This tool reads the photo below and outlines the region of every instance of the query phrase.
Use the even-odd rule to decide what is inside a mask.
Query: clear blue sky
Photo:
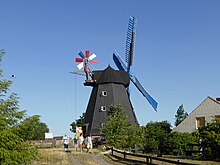
[[[63,1],[53,0],[9,0],[0,0],[0,19],[0,48],[4,48],[7,54],[3,60],[2,66],[5,71],[5,78],[9,79],[12,74],[17,75],[10,90],[20,95],[20,110],[26,110],[29,116],[37,114],[41,116],[41,120],[47,124],[50,130],[55,135],[71,134],[69,130],[71,122],[80,116],[85,110],[90,96],[91,88],[82,86],[85,78],[68,73],[77,69],[75,61],[79,51],[89,50],[97,55],[98,65],[93,67],[98,70],[105,69],[109,64],[116,69],[112,57],[113,50],[117,50],[124,59],[126,33],[129,16],[135,16],[137,20],[137,27],[134,62],[132,70],[137,76],[145,88],[159,103],[158,112],[154,111],[142,95],[137,90],[131,83],[131,99],[139,123],[143,125],[151,121],[160,121],[167,120],[174,125],[174,116],[179,106],[183,104],[186,112],[190,113],[208,96],[215,98],[220,96],[219,89],[220,75],[219,71],[220,59],[220,1],[216,0],[209,1],[203,0],[172,0],[168,1],[160,0],[113,0],[109,1],[97,0],[82,0],[78,1],[68,0]]]

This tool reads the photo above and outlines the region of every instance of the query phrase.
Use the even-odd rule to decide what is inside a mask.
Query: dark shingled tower
[[[112,105],[114,106],[121,105],[123,109],[123,111],[128,117],[129,121],[133,124],[138,124],[136,117],[127,92],[126,87],[128,87],[130,80],[129,76],[126,72],[122,71],[115,70],[108,66],[105,70],[101,71],[95,71],[93,72],[94,76],[93,81],[89,82],[87,82],[83,85],[87,86],[91,86],[93,87],[89,102],[86,110],[84,123],[83,130],[86,135],[90,134],[93,136],[97,136],[101,135],[100,128],[102,124],[106,123],[107,119],[107,112],[109,111],[109,107]]]

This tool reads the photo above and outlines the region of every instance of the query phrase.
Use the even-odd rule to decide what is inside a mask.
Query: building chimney
[[[220,102],[220,98],[216,98],[216,100]]]

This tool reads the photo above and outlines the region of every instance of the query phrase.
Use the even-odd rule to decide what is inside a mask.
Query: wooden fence
[[[140,154],[130,153],[126,151],[122,151],[117,149],[111,148],[111,152],[112,156],[113,156],[117,158],[122,159],[125,161],[131,161],[137,163],[141,163],[149,165],[154,165],[155,159],[158,162],[164,162],[172,164],[183,165],[195,165],[197,164],[189,163],[180,162],[180,160],[174,161],[176,160],[170,160],[163,158],[155,157],[142,154]],[[121,157],[117,155],[113,154],[116,153],[118,153],[123,155],[123,157]],[[144,158],[145,160],[146,161],[141,160],[137,160],[137,158]],[[133,159],[126,157],[129,156],[133,157]]]
[[[38,148],[52,148],[56,147],[56,140],[52,139],[50,140],[37,140],[32,142],[33,145]]]

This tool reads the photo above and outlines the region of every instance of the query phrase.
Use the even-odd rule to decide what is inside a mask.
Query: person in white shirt
[[[82,133],[81,132],[79,139],[80,150],[82,153],[83,149],[83,146],[84,138]]]
[[[65,133],[65,136],[63,137],[64,151],[66,152],[68,148],[69,142],[69,138]]]
[[[90,152],[91,153],[90,149],[94,148],[93,147],[92,138],[90,134],[87,138],[87,152]]]

